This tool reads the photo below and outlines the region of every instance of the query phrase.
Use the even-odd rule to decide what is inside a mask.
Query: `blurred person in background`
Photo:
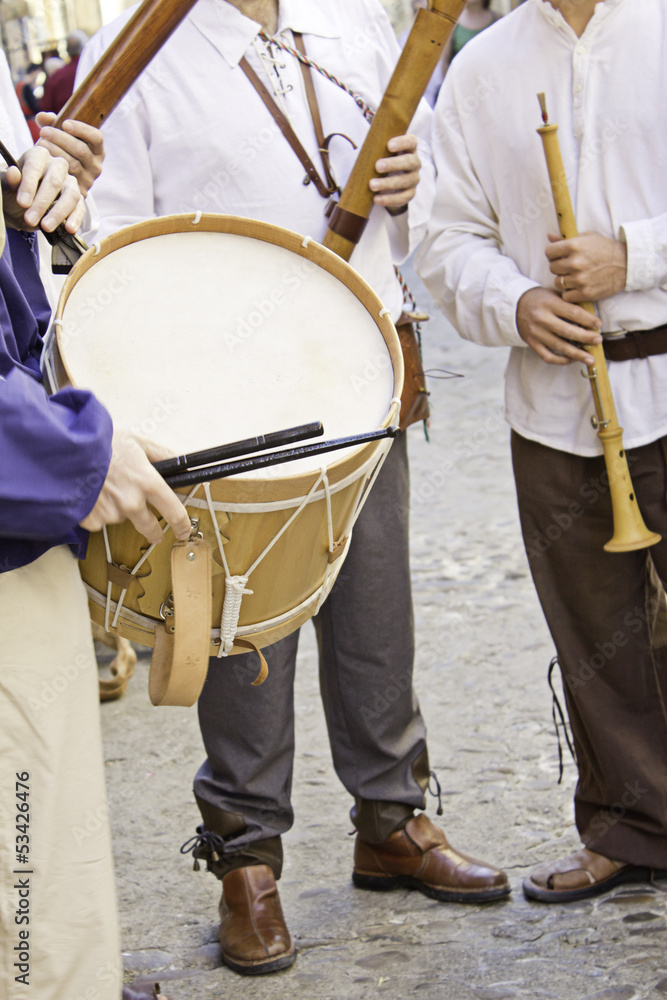
[[[40,103],[40,107],[42,111],[57,113],[62,109],[73,92],[76,73],[80,55],[89,36],[82,30],[76,30],[69,33],[67,37],[67,51],[70,61],[49,75],[44,85],[44,91]]]
[[[34,143],[39,137],[39,127],[35,120],[35,116],[40,110],[40,103],[35,91],[44,72],[42,64],[30,63],[15,87],[15,92],[32,138]],[[5,109],[8,113],[10,109],[5,101]]]
[[[453,32],[445,48],[443,59],[443,75],[455,57],[468,42],[478,34],[498,20],[502,16],[497,14],[491,9],[493,0],[469,0],[461,14]]]

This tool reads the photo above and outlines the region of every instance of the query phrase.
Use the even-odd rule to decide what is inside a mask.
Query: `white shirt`
[[[626,291],[598,303],[603,332],[649,329],[667,322],[667,144],[664,118],[667,105],[667,4],[662,0],[603,0],[580,39],[548,0],[530,0],[471,41],[457,57],[445,79],[433,124],[434,158],[438,175],[436,201],[426,241],[419,253],[418,268],[437,302],[462,336],[480,344],[512,346],[506,373],[506,416],[512,427],[522,435],[551,447],[590,457],[603,451],[591,425],[592,397],[580,365],[548,366],[521,340],[515,324],[519,298],[533,286],[555,287],[545,254],[548,232],[559,232],[538,128],[542,123],[536,93],[545,91],[550,121],[556,123],[578,229],[628,241],[628,271]],[[667,355],[609,364],[611,382],[626,447],[640,446],[667,434]]]
[[[0,137],[11,153],[17,158],[34,143],[26,121],[20,107],[6,57],[4,52],[0,49]]]
[[[244,53],[264,83],[270,78],[284,94],[276,97],[321,175],[321,161],[299,64],[290,54],[279,52],[277,75],[268,75],[259,53],[266,48],[257,37],[261,27],[223,0],[201,0],[153,60],[104,127],[107,155],[102,174],[95,186],[96,203],[102,222],[96,237],[151,216],[196,211],[236,214],[283,226],[321,241],[327,229],[326,203],[313,184],[303,185],[305,170],[238,64]],[[378,0],[341,0],[335,4],[305,0],[280,0],[278,36],[293,47],[292,30],[302,32],[308,55],[362,96],[373,109],[377,109],[400,52],[391,25]],[[407,214],[393,218],[382,208],[374,207],[368,226],[351,260],[397,318],[401,311],[402,293],[393,272],[393,262],[399,263],[415,245],[430,207],[429,176]],[[325,134],[342,132],[360,148],[370,126],[354,100],[335,84],[312,71]],[[78,69],[79,80],[89,71],[128,17],[129,12],[98,33],[85,48]],[[357,154],[346,138],[335,137],[330,146],[334,176],[343,188]],[[422,101],[412,128],[427,139],[430,126],[430,110]],[[423,159],[429,160],[426,140],[420,150]]]

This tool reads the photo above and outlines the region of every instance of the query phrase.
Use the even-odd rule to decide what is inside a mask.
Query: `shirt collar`
[[[220,53],[231,67],[236,67],[261,29],[259,24],[242,14],[237,8],[223,0],[199,0],[188,17],[195,26]],[[340,28],[335,15],[323,4],[308,0],[280,0],[278,35],[288,30],[330,38],[341,38]]]
[[[566,29],[571,31],[570,27],[560,11],[554,8],[549,0],[534,0],[535,5],[540,9],[548,21],[557,27]],[[611,9],[626,1],[624,0],[603,0],[597,3],[593,16],[589,25],[598,22],[609,14]]]

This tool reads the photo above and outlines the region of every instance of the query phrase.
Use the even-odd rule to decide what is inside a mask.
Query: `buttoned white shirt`
[[[603,451],[589,420],[593,412],[591,392],[580,365],[548,366],[519,337],[515,314],[520,297],[533,286],[555,287],[545,254],[548,233],[559,233],[541,138],[535,132],[542,122],[536,93],[545,92],[550,121],[556,124],[579,232],[591,231],[628,242],[627,290],[598,303],[603,331],[645,330],[667,323],[667,143],[664,118],[667,105],[667,4],[662,0],[605,0],[599,4],[580,39],[548,0],[529,0],[469,43],[457,57],[445,79],[433,122],[434,158],[438,175],[436,199],[427,238],[419,253],[418,266],[435,299],[462,336],[480,344],[511,347],[506,376],[506,412],[510,425],[525,437],[555,448],[590,457]],[[609,364],[611,382],[626,447],[640,446],[667,434],[667,355]]]
[[[104,127],[107,158],[94,191],[102,225],[87,238],[105,236],[121,227],[155,215],[197,211],[236,214],[283,226],[319,241],[327,230],[326,203],[312,183],[304,185],[305,170],[238,64],[244,54],[262,80],[274,90],[278,102],[321,175],[322,167],[300,66],[293,56],[279,51],[275,68],[267,63],[259,25],[222,0],[201,0],[156,56]],[[308,55],[377,109],[400,52],[391,25],[378,0],[339,0],[334,4],[304,0],[280,0],[277,37],[293,46],[293,31],[302,32]],[[402,293],[392,270],[416,244],[430,208],[432,190],[427,169],[420,193],[407,214],[394,218],[377,205],[351,261],[397,318],[401,311]],[[355,101],[337,85],[314,71],[313,78],[325,134],[344,133],[330,140],[331,161],[337,182],[344,187],[355,159],[370,126]],[[129,12],[98,33],[86,47],[79,63],[78,79],[88,72],[129,16]],[[430,108],[422,101],[412,127],[427,139],[430,126]],[[419,153],[428,162],[428,146],[424,141]]]

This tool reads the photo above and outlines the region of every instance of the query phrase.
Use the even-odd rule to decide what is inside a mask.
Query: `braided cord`
[[[308,57],[303,55],[296,49],[277,38],[268,36],[265,32],[261,31],[258,36],[266,43],[273,44],[285,51],[304,64],[314,69],[348,94],[360,108],[368,122],[372,122],[376,112],[366,104],[362,97],[323,67],[318,64]]]

